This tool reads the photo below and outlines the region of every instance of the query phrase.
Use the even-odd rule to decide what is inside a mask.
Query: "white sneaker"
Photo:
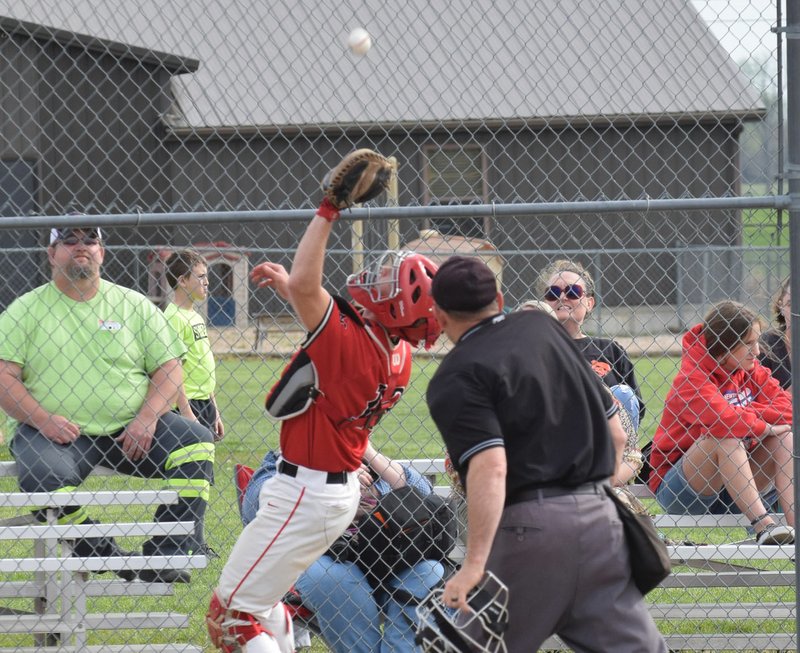
[[[295,622],[294,626],[295,648],[299,650],[300,649],[310,648],[312,646],[311,635],[311,631],[304,627],[300,626]]]
[[[769,525],[757,535],[756,540],[757,545],[789,545],[794,543],[795,539],[795,533],[794,528],[775,523]]]

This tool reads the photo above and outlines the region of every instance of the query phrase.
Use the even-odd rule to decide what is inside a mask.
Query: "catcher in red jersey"
[[[206,618],[212,643],[227,653],[291,653],[294,649],[291,621],[281,600],[303,571],[329,548],[354,519],[360,494],[357,475],[372,427],[399,399],[410,377],[411,345],[432,346],[441,331],[433,315],[430,284],[437,267],[425,257],[411,252],[388,252],[361,272],[348,278],[347,289],[361,310],[339,297],[331,296],[322,286],[323,266],[328,238],[341,208],[365,199],[388,180],[379,167],[382,156],[361,149],[349,157],[366,152],[381,159],[357,160],[363,172],[355,168],[337,178],[334,173],[348,161],[347,157],[331,174],[332,183],[351,184],[356,192],[329,189],[298,246],[290,274],[280,265],[267,261],[254,268],[250,276],[259,287],[270,286],[290,303],[309,334],[267,397],[267,411],[281,422],[279,472],[261,486],[259,511],[239,537],[222,572]]]

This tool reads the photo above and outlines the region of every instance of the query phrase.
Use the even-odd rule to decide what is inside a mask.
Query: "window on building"
[[[486,203],[487,188],[485,155],[481,147],[477,145],[460,146],[456,145],[428,145],[424,150],[425,203],[434,206],[474,205]],[[489,218],[433,218],[428,226],[445,235],[459,235],[467,237],[485,238],[490,230]]]
[[[35,199],[37,187],[34,162],[21,159],[13,159],[9,160],[0,160],[0,216],[25,216],[34,212],[36,205]]]

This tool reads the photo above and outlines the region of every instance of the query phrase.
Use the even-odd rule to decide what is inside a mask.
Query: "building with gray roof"
[[[400,205],[739,195],[738,141],[743,125],[764,115],[759,97],[689,3],[682,0],[609,0],[599,3],[559,0],[429,3],[266,1],[77,0],[57,6],[46,0],[28,0],[0,7],[1,104],[0,178],[9,190],[0,200],[0,214],[58,214],[77,206],[93,213],[310,208],[318,200],[318,179],[351,147],[372,147],[398,159]],[[527,267],[541,268],[549,250],[607,249],[616,253],[605,302],[643,303],[670,295],[670,254],[655,265],[641,261],[636,251],[683,244],[733,245],[741,239],[741,219],[735,210],[689,216],[672,214],[520,217],[498,228],[492,220],[402,220],[401,242],[412,240],[424,226],[490,239],[499,250],[523,251]],[[203,240],[292,248],[303,225],[291,224],[279,231],[232,225],[203,226]],[[120,231],[114,236],[129,244],[196,240],[197,228],[177,227]],[[345,50],[346,32],[360,23],[373,35],[374,47],[362,58]],[[509,277],[513,294],[523,296],[531,276]],[[633,269],[652,284],[635,283],[624,271]],[[381,246],[379,229],[366,245]]]

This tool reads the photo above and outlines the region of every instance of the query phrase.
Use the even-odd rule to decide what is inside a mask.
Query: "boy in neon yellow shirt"
[[[202,255],[195,251],[187,249],[174,252],[167,261],[167,279],[174,292],[173,302],[165,308],[164,313],[170,325],[174,328],[187,350],[182,360],[183,372],[183,386],[178,390],[178,411],[186,418],[198,421],[212,431],[217,442],[224,437],[224,426],[216,402],[214,394],[216,383],[214,358],[205,321],[195,309],[194,305],[208,297],[208,266]]]

